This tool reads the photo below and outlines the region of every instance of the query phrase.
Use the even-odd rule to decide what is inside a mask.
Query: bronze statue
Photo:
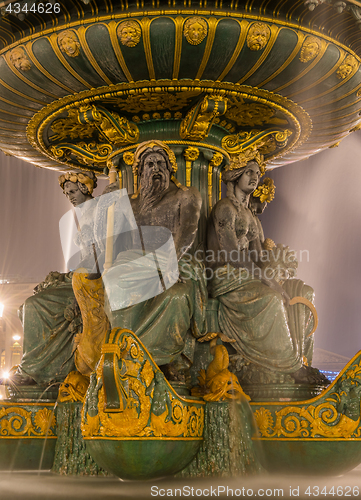
[[[232,345],[238,355],[234,357],[239,370],[246,365],[256,367],[253,371],[248,368],[249,377],[244,380],[249,383],[261,380],[259,374],[263,372],[270,374],[269,380],[283,381],[288,374],[295,382],[322,383],[328,382],[318,370],[306,365],[311,364],[313,348],[313,322],[308,308],[303,305],[290,306],[290,297],[301,297],[304,303],[312,303],[314,291],[300,280],[288,279],[283,260],[289,257],[288,249],[282,246],[283,259],[272,254],[272,248],[276,248],[274,244],[269,244],[271,240],[264,240],[262,228],[256,214],[262,212],[265,206],[266,199],[250,200],[258,185],[265,166],[259,153],[255,150],[252,155],[245,158],[240,155],[223,174],[223,180],[227,186],[227,196],[215,205],[209,219],[207,243],[209,256],[208,261],[212,256],[209,286],[211,296],[218,299],[220,303],[218,316],[220,327],[223,333],[235,341]],[[294,274],[295,263],[291,261],[290,276]],[[281,275],[276,272],[281,267]]]
[[[63,381],[70,371],[75,370],[74,359],[74,352],[76,345],[74,341],[81,330],[82,324],[79,308],[75,300],[72,284],[72,273],[62,273],[52,272],[34,290],[34,295],[28,298],[20,309],[20,318],[22,322],[24,331],[24,354],[19,366],[9,379],[1,382],[17,385],[30,385],[37,384],[45,386]],[[96,201],[92,194],[97,182],[95,175],[91,172],[78,173],[72,172],[60,176],[59,183],[65,194],[74,207],[80,206],[81,216],[78,221],[78,230],[76,242],[80,247],[82,265],[88,264],[90,269],[94,266],[93,245],[93,218]]]
[[[140,339],[160,366],[172,363],[186,367],[192,362],[194,341],[205,331],[205,308],[207,297],[205,282],[199,264],[186,253],[194,241],[197,229],[201,206],[201,196],[196,188],[182,186],[174,177],[176,166],[175,156],[168,146],[158,141],[153,141],[139,145],[137,149],[133,166],[134,174],[138,176],[139,188],[130,201],[135,223],[136,230],[124,232],[124,226],[127,222],[123,215],[122,199],[115,201],[115,223],[114,232],[119,235],[114,245],[114,263],[102,274],[107,298],[107,314],[113,328],[118,326],[132,330]],[[180,272],[178,281],[170,287],[164,286],[162,293],[156,294],[139,303],[139,295],[152,287],[151,280],[147,280],[147,267],[152,261],[155,253],[159,264],[158,271],[168,269],[163,276],[165,282],[168,273]],[[105,249],[104,242],[106,238],[106,212],[109,204],[114,202],[112,197],[108,203],[107,197],[102,197],[98,203],[96,235],[99,248]],[[176,260],[171,267],[166,261],[168,256],[157,251],[164,243],[164,230],[173,237]],[[146,265],[137,264],[148,258]],[[142,289],[135,287],[140,283]]]

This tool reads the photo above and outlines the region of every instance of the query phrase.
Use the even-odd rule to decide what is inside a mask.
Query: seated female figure
[[[300,280],[276,280],[273,275],[275,261],[264,262],[264,239],[261,224],[255,213],[255,207],[250,208],[250,198],[257,187],[264,167],[260,155],[255,153],[254,160],[246,163],[233,162],[223,174],[222,180],[227,184],[227,196],[215,205],[209,218],[207,240],[208,254],[212,256],[212,269],[209,287],[211,296],[219,300],[218,320],[222,332],[233,340],[232,347],[236,350],[240,366],[244,364],[254,366],[258,372],[265,371],[280,375],[276,380],[283,381],[288,373],[297,382],[304,382],[320,384],[328,382],[318,370],[307,366],[311,360],[313,347],[313,321],[309,309],[303,305],[289,306],[290,296],[301,296],[313,301],[313,290]]]

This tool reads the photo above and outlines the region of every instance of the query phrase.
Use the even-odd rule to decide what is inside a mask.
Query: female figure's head
[[[64,174],[59,177],[59,182],[60,186],[63,190],[63,192],[67,197],[73,206],[77,206],[93,198],[92,193],[97,184],[97,178],[93,172],[73,172]]]
[[[257,162],[252,160],[247,163],[246,165],[239,168],[234,168],[231,170],[227,170],[222,173],[222,179],[226,184],[227,188],[227,192],[226,196],[234,201],[236,199],[240,201],[248,202],[249,197],[257,188],[261,175],[262,175],[261,168]]]

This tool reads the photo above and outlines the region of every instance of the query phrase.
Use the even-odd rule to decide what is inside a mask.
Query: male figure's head
[[[173,174],[173,168],[167,151],[157,144],[150,144],[150,146],[142,151],[139,155],[139,162],[137,166],[140,194],[140,203],[143,209],[146,207],[150,208],[159,202],[169,187],[172,174]]]

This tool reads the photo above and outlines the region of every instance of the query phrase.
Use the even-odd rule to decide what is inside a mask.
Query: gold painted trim
[[[329,118],[328,120],[330,123],[335,122],[341,119],[347,118],[356,114],[359,116],[359,110],[355,110],[345,115],[343,115],[339,117]],[[314,123],[317,124],[323,123],[323,121],[315,120],[314,119]],[[317,118],[323,116],[324,116],[329,113],[326,113],[318,115],[317,114]],[[349,105],[348,107],[350,107]],[[345,109],[347,109],[346,107]],[[333,110],[332,112],[334,112]]]
[[[107,25],[109,26],[108,30],[110,34],[111,43],[115,54],[122,71],[129,82],[132,82],[133,80],[132,76],[125,62],[125,60],[120,48],[116,32],[117,31],[117,27],[119,23],[116,23],[116,21],[112,21]]]
[[[303,43],[307,35],[306,35],[302,33],[296,32],[298,39],[297,43],[295,47],[292,52],[283,64],[281,65],[279,69],[274,72],[271,76],[257,85],[258,87],[262,87],[272,80],[277,76],[295,59],[298,54]],[[297,80],[299,77],[298,75]]]
[[[7,64],[9,68],[15,75],[29,87],[33,88],[35,90],[52,98],[57,99],[58,99],[59,96],[48,91],[37,85],[30,80],[25,77],[19,70],[14,67],[10,60],[10,52],[7,53],[3,55]],[[22,48],[25,50],[25,47]]]
[[[0,101],[4,102],[12,106],[32,112],[34,114],[38,112],[39,111],[33,108],[30,108],[6,99],[0,96]],[[0,82],[1,84],[1,79]]]
[[[271,34],[266,47],[262,50],[262,54],[260,56],[257,61],[247,73],[247,74],[240,79],[237,83],[241,84],[254,74],[265,61],[267,57],[272,49],[277,39],[279,32],[283,28],[273,24],[269,26]],[[252,26],[252,24],[248,28],[247,33],[248,35],[249,30]]]
[[[58,86],[62,88],[68,92],[74,94],[74,90],[67,86],[62,83],[58,80],[52,75],[43,67],[35,56],[33,52],[32,47],[33,42],[28,42],[26,45],[26,50],[29,57],[31,61],[42,74]]]
[[[254,437],[250,438],[254,441],[287,441],[298,442],[309,441],[307,442],[322,441],[333,442],[337,441],[344,442],[360,442],[361,438],[306,438],[278,438],[276,437],[270,438]]]
[[[244,13],[232,12],[227,12],[219,10],[196,9],[188,11],[180,11],[172,9],[164,9],[162,10],[156,10],[133,12],[127,12],[118,14],[109,14],[95,18],[86,19],[87,24],[95,22],[111,21],[115,19],[133,18],[137,18],[141,16],[168,16],[182,14],[186,15],[215,16],[222,18],[236,18],[245,19]],[[281,19],[277,19],[277,16],[271,17],[260,15],[247,14],[247,19],[257,21],[274,24],[281,26],[288,27],[295,30],[311,34],[325,40],[330,42],[351,54],[361,63],[361,58],[356,52],[337,40],[321,32],[305,27],[300,27],[300,24],[288,22]],[[9,31],[9,35],[14,39],[14,43],[5,47],[0,50],[0,55],[12,48],[29,40],[37,39],[41,36],[50,35],[55,32],[64,30],[64,25],[55,28],[51,28],[23,38],[20,40],[16,41],[14,36]],[[70,15],[69,20],[65,19],[67,29],[74,28],[84,24],[84,20],[79,20],[70,22]],[[304,13],[309,13],[308,8]]]
[[[177,79],[179,75],[180,64],[182,47],[183,37],[183,28],[184,18],[180,16],[175,17],[177,18],[172,18],[175,25],[175,42],[174,59],[173,68],[172,79]]]
[[[10,439],[14,440],[14,439],[19,441],[31,439],[41,439],[45,440],[52,439],[57,439],[57,436],[55,435],[31,436],[24,435],[14,436],[4,436],[0,435],[0,442],[4,439]],[[28,405],[28,403],[25,404]]]
[[[303,143],[309,136],[312,126],[310,118],[305,110],[289,99],[265,90],[246,86],[239,86],[228,83],[219,83],[218,86],[208,87],[212,82],[199,82],[195,84],[193,80],[183,80],[175,82],[174,80],[161,80],[153,82],[147,81],[117,84],[107,88],[103,87],[81,92],[73,96],[66,96],[44,107],[29,121],[27,132],[28,140],[33,147],[54,161],[53,157],[47,149],[42,139],[42,135],[45,128],[59,110],[66,111],[80,105],[86,99],[87,103],[98,102],[102,99],[123,97],[137,92],[147,92],[154,87],[156,92],[169,90],[176,92],[188,90],[192,91],[194,87],[199,88],[210,94],[218,95],[220,90],[225,98],[229,92],[260,103],[271,104],[273,108],[280,110],[291,120],[295,132],[287,146],[282,152],[282,156]],[[76,163],[54,160],[58,163],[66,164],[68,168],[81,168]],[[174,144],[192,144],[198,147],[202,143],[183,141],[167,141]],[[115,155],[135,147],[134,145],[115,151],[108,159],[110,159]],[[203,143],[202,146],[226,154],[223,150],[215,147],[210,144]],[[268,158],[269,161],[279,156],[278,152]]]
[[[50,43],[52,48],[60,62],[64,67],[72,76],[86,87],[91,90],[92,86],[77,74],[77,73],[72,67],[66,60],[58,46],[57,39],[58,34],[54,33],[49,37],[47,37]]]
[[[249,22],[244,20],[240,22],[237,20],[240,27],[240,35],[235,49],[230,60],[220,76],[218,77],[216,81],[222,81],[225,77],[230,71],[233,67],[236,62],[243,47],[245,42],[249,24]]]
[[[104,82],[111,86],[113,83],[102,70],[98,64],[92,53],[89,48],[88,44],[86,40],[86,32],[91,26],[86,27],[82,26],[76,31],[79,37],[80,44],[83,50],[89,61],[98,75],[102,78]]]
[[[217,26],[220,21],[214,17],[207,18],[208,30],[208,34],[205,49],[202,60],[195,79],[198,82],[201,78],[208,62],[212,49],[215,37]]]
[[[178,437],[180,438],[174,437],[131,437],[106,437],[100,436],[86,437],[82,436],[84,440],[100,440],[123,441],[157,441],[161,440],[168,441],[203,441],[204,437]]]
[[[329,104],[334,104],[340,101],[353,94],[357,94],[358,90],[361,90],[361,86],[358,86],[347,93],[343,94],[336,99],[331,101],[329,101],[325,104],[320,104],[319,106],[311,107],[307,107],[308,112],[309,111],[322,108],[323,107],[331,105]],[[359,99],[339,108],[337,108],[337,110],[344,109],[359,102],[361,100]],[[314,115],[313,113],[313,117],[316,116],[320,116],[318,115]]]
[[[286,94],[287,97],[290,98],[308,91],[308,90],[316,88],[317,86],[328,78],[333,74],[336,73],[337,68],[340,66],[341,62],[344,58],[342,53],[340,52],[338,60],[332,68],[325,74],[319,79],[312,84],[304,88],[290,94]],[[334,89],[338,88],[341,85],[345,83],[345,79],[341,83],[332,89]],[[307,99],[303,102],[306,102],[310,99]]]
[[[29,100],[36,103],[44,106],[44,101],[39,100],[22,93],[23,92],[18,91],[6,83],[1,79],[0,80],[0,85],[2,85],[7,89],[12,92],[27,100]],[[36,112],[36,110],[33,111]]]
[[[141,28],[142,26],[143,42],[148,71],[149,76],[150,80],[155,80],[155,72],[153,63],[151,46],[150,33],[150,25],[152,20],[147,17],[140,20]]]

